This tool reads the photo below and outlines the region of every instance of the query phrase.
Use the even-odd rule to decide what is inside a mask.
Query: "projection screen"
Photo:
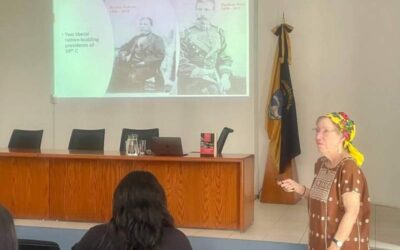
[[[53,0],[54,20],[54,97],[150,97],[227,96],[249,96],[249,90],[249,13],[248,0],[102,0]]]

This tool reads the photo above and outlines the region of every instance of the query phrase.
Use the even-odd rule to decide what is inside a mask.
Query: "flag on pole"
[[[298,131],[296,110],[293,90],[290,76],[289,65],[291,62],[291,51],[289,33],[294,29],[290,25],[283,23],[273,29],[273,33],[278,37],[278,46],[275,54],[273,70],[271,80],[271,86],[268,99],[268,103],[266,109],[266,119],[265,124],[268,136],[270,140],[269,148],[269,152],[273,165],[276,166],[280,174],[285,171],[285,166],[295,157],[300,154],[300,147]]]

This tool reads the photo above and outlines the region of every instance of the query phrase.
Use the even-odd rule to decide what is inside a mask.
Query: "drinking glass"
[[[140,140],[139,143],[139,154],[141,155],[145,155],[146,151],[146,140]]]

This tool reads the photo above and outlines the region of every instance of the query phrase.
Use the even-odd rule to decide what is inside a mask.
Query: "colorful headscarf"
[[[344,148],[348,150],[350,154],[355,161],[360,168],[364,160],[364,156],[363,155],[358,149],[353,146],[352,142],[356,134],[356,127],[354,121],[350,119],[346,113],[342,112],[331,112],[333,113],[329,113],[325,116],[328,118],[335,124],[339,127],[340,131],[345,139],[344,142]]]

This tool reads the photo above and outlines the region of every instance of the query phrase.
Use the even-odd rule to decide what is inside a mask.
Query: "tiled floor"
[[[266,204],[256,201],[255,206],[255,216],[253,225],[248,228],[244,234],[238,231],[220,230],[188,229],[182,229],[188,236],[200,236],[224,238],[270,241],[297,243],[307,243],[306,233],[308,224],[307,215],[306,203],[302,201],[295,205],[288,205]]]
[[[255,216],[254,223],[246,232],[242,233],[237,231],[221,230],[182,229],[188,236],[200,236],[224,238],[241,239],[284,242],[295,243],[302,243],[306,244],[308,239],[308,224],[307,203],[303,200],[295,205],[289,205],[267,204],[256,201],[255,206]],[[393,208],[377,205],[372,206],[371,231],[371,247],[377,249],[400,249],[400,208]]]
[[[308,227],[308,219],[306,203],[304,200],[295,205],[284,205],[259,203],[259,201],[255,201],[255,215],[254,224],[248,228],[246,232],[242,233],[238,231],[222,230],[211,230],[184,228],[180,229],[189,236],[209,237],[254,240],[283,242],[296,243],[307,243]],[[400,249],[400,208],[393,208],[375,205],[372,207],[371,230],[371,247],[377,249]],[[27,226],[82,229],[88,229],[95,224],[89,223],[77,223],[71,222],[49,221],[21,220],[16,219],[16,224],[22,226]]]

